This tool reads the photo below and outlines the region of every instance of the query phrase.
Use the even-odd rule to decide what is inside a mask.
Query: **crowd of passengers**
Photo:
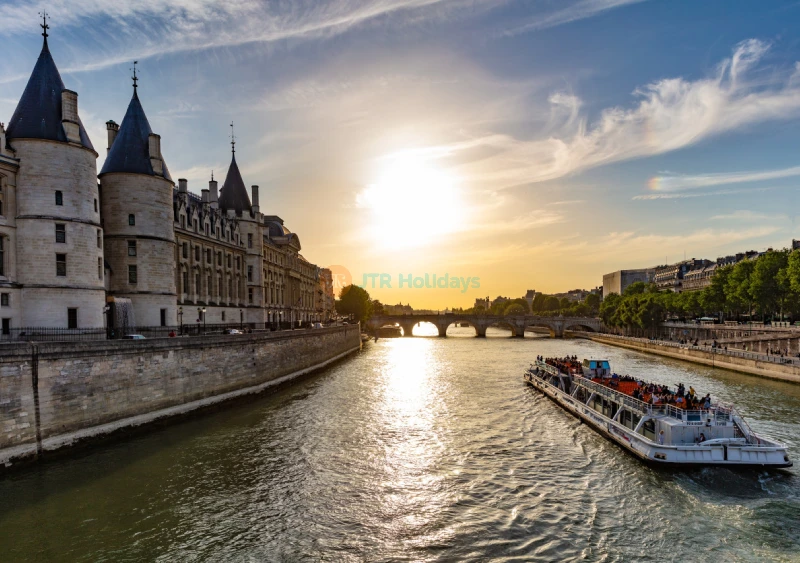
[[[711,401],[710,394],[700,397],[691,385],[688,389],[680,382],[676,390],[672,390],[668,386],[644,382],[644,381],[628,375],[621,375],[614,373],[601,373],[599,377],[592,378],[595,382],[615,389],[619,388],[619,382],[636,382],[636,387],[628,394],[638,400],[654,405],[672,405],[685,410],[711,409]],[[564,373],[583,375],[581,362],[574,356],[569,356],[562,358],[546,358],[537,355],[537,360],[553,367]],[[601,369],[597,371],[605,371]]]

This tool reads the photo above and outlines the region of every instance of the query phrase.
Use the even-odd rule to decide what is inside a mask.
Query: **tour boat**
[[[601,434],[643,461],[653,465],[675,467],[723,466],[771,468],[785,468],[793,465],[785,445],[755,433],[734,406],[717,403],[698,410],[687,410],[671,404],[654,404],[635,398],[632,393],[646,390],[649,384],[634,380],[622,380],[611,372],[609,361],[600,359],[584,359],[581,364],[556,360],[550,362],[539,360],[526,371],[524,378],[526,382],[553,400],[563,408],[591,426]]]

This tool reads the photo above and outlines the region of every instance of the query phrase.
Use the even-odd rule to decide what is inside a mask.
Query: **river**
[[[607,357],[616,372],[639,374],[650,380],[693,385],[699,393],[738,404],[754,429],[789,444],[794,460],[800,459],[800,386],[695,365],[579,340],[471,338],[472,328],[450,329],[449,338],[397,338],[368,343],[362,352],[313,377],[247,403],[165,427],[137,437],[102,445],[0,478],[0,561],[15,561],[613,561],[799,561],[800,544],[800,470],[736,472],[719,467],[678,473],[648,468],[524,385],[521,374],[537,354]]]

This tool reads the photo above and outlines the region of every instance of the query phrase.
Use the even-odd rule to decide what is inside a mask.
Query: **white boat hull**
[[[715,444],[660,445],[607,417],[572,397],[560,389],[539,378],[526,376],[525,381],[553,400],[563,408],[591,426],[603,436],[619,445],[636,457],[649,464],[668,467],[699,467],[704,466],[763,467],[784,468],[793,466],[784,447],[769,447],[737,443]]]

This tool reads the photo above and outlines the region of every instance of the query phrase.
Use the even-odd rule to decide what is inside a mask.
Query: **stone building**
[[[627,287],[633,283],[638,282],[649,283],[653,282],[655,272],[655,268],[646,268],[642,269],[622,270],[603,275],[602,297],[606,297],[612,293],[622,294]]]
[[[108,155],[98,176],[95,151],[78,116],[77,93],[65,88],[47,45],[47,23],[43,23],[44,46],[8,127],[0,123],[0,317],[4,334],[21,327],[92,328],[117,326],[123,313],[127,329],[132,326],[170,326],[181,324],[247,323],[256,327],[325,320],[333,309],[318,267],[302,257],[299,237],[290,231],[279,216],[261,214],[257,186],[248,194],[235,157],[235,141],[226,178],[219,194],[214,176],[200,197],[190,192],[184,178],[175,186],[162,153],[162,138],[152,130],[140,100],[135,70],[133,80],[133,94],[122,122],[107,121]]]

